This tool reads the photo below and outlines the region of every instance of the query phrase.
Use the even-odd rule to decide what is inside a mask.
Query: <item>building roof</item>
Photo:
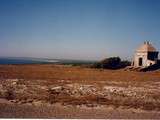
[[[144,44],[139,47],[136,51],[139,52],[156,52],[156,50],[152,45],[152,44],[148,42],[144,42]]]

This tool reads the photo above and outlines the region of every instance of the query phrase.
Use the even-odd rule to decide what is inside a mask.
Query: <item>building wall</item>
[[[148,60],[148,56],[147,58],[148,54],[147,52],[136,52],[134,58],[134,67],[146,67],[152,65],[156,63],[156,61]],[[139,58],[142,58],[142,66],[139,66]]]
[[[147,66],[153,65],[156,64],[156,61],[147,60]]]
[[[147,52],[139,52],[135,53],[134,61],[134,65],[135,67],[139,67],[139,58],[142,58],[142,65],[143,67],[147,66]]]

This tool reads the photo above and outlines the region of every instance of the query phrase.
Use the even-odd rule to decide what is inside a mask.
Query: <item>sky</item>
[[[0,0],[0,56],[11,57],[26,57],[45,58],[68,59],[97,60],[105,59],[106,57],[119,56],[123,59],[131,59],[134,53],[135,49],[145,41],[147,40],[151,42],[159,51],[160,49],[160,0]]]

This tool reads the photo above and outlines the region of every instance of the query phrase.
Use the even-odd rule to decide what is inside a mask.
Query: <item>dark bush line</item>
[[[131,62],[126,60],[127,61],[121,61],[120,57],[109,57],[111,58],[107,58],[103,60],[92,65],[92,68],[96,68],[111,69],[116,69],[125,68],[126,66],[130,66],[131,64]]]

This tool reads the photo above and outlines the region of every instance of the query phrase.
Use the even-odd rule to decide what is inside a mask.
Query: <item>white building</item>
[[[144,44],[139,47],[136,51],[134,57],[133,63],[132,63],[134,67],[147,67],[157,63],[158,57],[158,51],[148,42],[144,42]]]

